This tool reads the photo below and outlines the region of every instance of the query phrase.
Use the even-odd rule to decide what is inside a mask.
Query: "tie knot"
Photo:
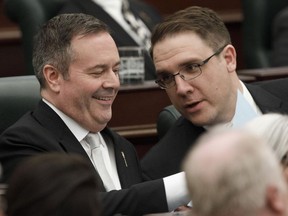
[[[91,149],[94,149],[100,147],[100,143],[99,134],[97,133],[88,133],[85,138],[86,142],[89,144]]]

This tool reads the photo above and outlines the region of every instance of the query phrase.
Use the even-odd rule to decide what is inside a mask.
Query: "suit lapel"
[[[80,143],[68,128],[66,125],[58,115],[46,104],[41,100],[38,106],[35,110],[33,114],[35,118],[41,125],[47,129],[47,133],[50,133],[49,137],[50,136],[54,137],[58,141],[60,146],[62,147],[65,152],[78,154],[82,156],[87,159],[92,167],[94,168],[94,167],[89,157],[85,151]],[[95,170],[97,176],[99,181],[100,189],[101,191],[105,191],[105,189],[102,181],[97,171]]]
[[[140,171],[139,170],[134,160],[133,163],[129,163],[130,161],[131,152],[127,149],[129,148],[127,143],[123,143],[122,139],[117,138],[108,128],[105,128],[101,133],[107,144],[113,145],[115,158],[117,169],[118,175],[120,182],[122,188],[127,188],[136,183],[142,182],[141,181],[141,173],[137,176],[136,172]],[[133,170],[136,169],[136,171]]]
[[[65,151],[69,153],[75,153],[80,154],[85,157],[89,159],[85,151],[79,142],[59,116],[46,104],[41,100],[33,115],[47,130],[50,134],[52,136],[56,139]]]
[[[246,84],[247,87],[255,102],[260,109],[263,113],[274,112],[287,112],[288,108],[288,107],[287,103],[285,103],[279,98],[275,96],[261,87],[262,86],[250,84]]]

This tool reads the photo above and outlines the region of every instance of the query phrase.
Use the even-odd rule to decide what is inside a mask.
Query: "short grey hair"
[[[239,215],[252,216],[266,204],[265,196],[267,187],[270,185],[277,187],[280,191],[287,193],[287,186],[280,165],[272,151],[262,139],[254,134],[241,130],[241,135],[237,139],[232,141],[235,145],[233,151],[229,152],[229,160],[214,164],[205,164],[197,159],[197,150],[206,142],[213,139],[217,136],[221,136],[230,132],[224,131],[213,133],[207,133],[198,141],[195,148],[188,155],[184,162],[183,168],[186,173],[187,182],[196,215],[207,216],[216,216],[221,215],[234,216]]]

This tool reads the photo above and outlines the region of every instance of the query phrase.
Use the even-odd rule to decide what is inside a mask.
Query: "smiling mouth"
[[[113,97],[94,97],[95,99],[103,101],[109,101],[113,100]]]

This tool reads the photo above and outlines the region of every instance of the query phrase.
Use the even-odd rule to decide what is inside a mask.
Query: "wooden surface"
[[[143,0],[146,2],[152,5],[164,16],[166,15],[185,8],[191,6],[198,6],[207,7],[212,9],[218,12],[234,11],[241,10],[242,6],[241,5],[241,0],[233,0],[232,4],[231,1],[225,0],[182,0],[178,1],[172,0]]]
[[[238,72],[237,72],[240,77],[243,76],[243,77],[247,76],[254,77],[255,81],[268,80],[282,78],[288,77],[288,66],[284,67],[267,68],[255,69],[238,70]]]

